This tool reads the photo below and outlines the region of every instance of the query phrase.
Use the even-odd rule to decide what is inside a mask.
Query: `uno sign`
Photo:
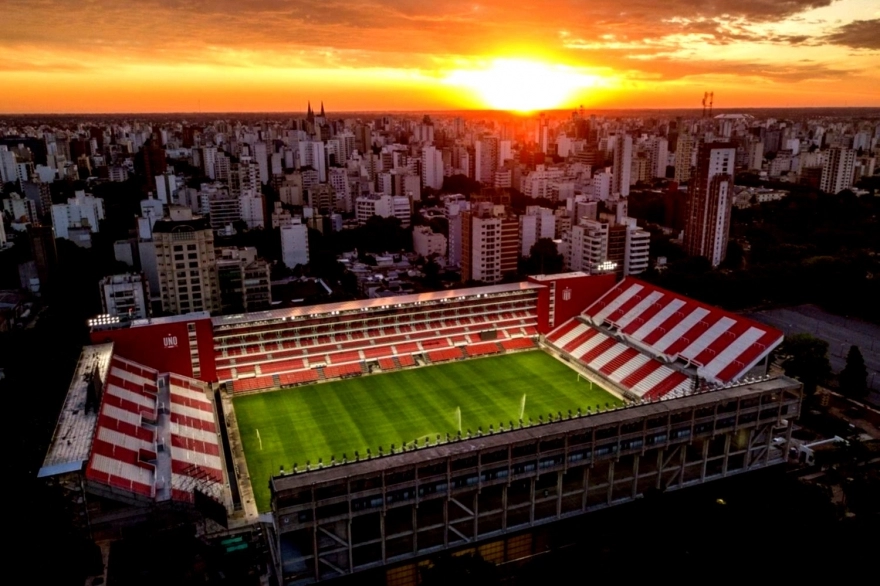
[[[168,349],[172,349],[178,347],[178,338],[174,335],[168,334],[163,338],[163,342],[164,348]]]

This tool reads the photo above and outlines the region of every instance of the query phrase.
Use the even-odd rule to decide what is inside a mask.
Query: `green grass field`
[[[500,422],[506,430],[512,421],[517,424],[525,401],[523,418],[527,425],[530,416],[536,423],[540,414],[546,421],[549,413],[596,409],[621,403],[617,398],[598,386],[578,377],[576,372],[542,351],[532,351],[451,363],[234,398],[234,406],[257,506],[261,512],[270,509],[269,478],[282,467],[289,472],[295,462],[301,471],[309,460],[314,467],[320,457],[327,466],[333,454],[339,463],[344,453],[353,460],[356,449],[363,458],[369,447],[375,456],[380,445],[387,455],[392,443],[398,451],[404,442],[410,445],[417,439],[422,446],[427,436],[433,444],[438,434],[455,436],[459,429],[459,417],[463,438],[469,429],[475,434],[480,425],[486,434],[491,423],[497,431]]]

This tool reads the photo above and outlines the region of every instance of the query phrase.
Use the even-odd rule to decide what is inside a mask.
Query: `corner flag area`
[[[359,377],[341,381],[238,397],[234,398],[234,408],[257,506],[260,511],[270,510],[269,478],[281,469],[290,472],[295,464],[301,472],[307,464],[328,466],[333,458],[340,464],[345,456],[350,461],[355,459],[355,452],[364,459],[369,451],[373,456],[390,453],[392,443],[396,452],[404,445],[434,443],[441,438],[474,435],[482,428],[482,433],[518,425],[521,417],[525,425],[562,414],[602,410],[622,404],[620,399],[581,376],[574,370],[542,351],[531,351]]]

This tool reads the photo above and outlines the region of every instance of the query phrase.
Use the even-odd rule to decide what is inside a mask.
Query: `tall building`
[[[269,262],[257,256],[256,248],[250,247],[236,248],[217,248],[217,267],[222,313],[226,314],[265,310],[271,306],[271,283],[270,276],[271,266]]]
[[[280,227],[280,231],[282,255],[282,260],[285,266],[292,269],[299,265],[307,265],[309,261],[308,228],[299,218],[295,218],[289,223],[285,224]]]
[[[0,183],[5,183],[18,181],[18,171],[17,158],[14,152],[9,150],[6,145],[0,145]]]
[[[630,191],[630,182],[632,159],[632,137],[627,134],[619,134],[614,144],[612,178],[612,195],[624,197],[628,196]]]
[[[504,206],[482,202],[462,214],[462,243],[461,274],[462,282],[477,281],[488,283],[499,283],[506,275],[517,272],[517,265],[519,246],[519,222],[516,216],[508,214]]]
[[[99,233],[99,221],[104,219],[104,212],[103,199],[88,195],[83,191],[75,191],[75,198],[70,198],[66,204],[57,204],[52,206],[52,221],[56,238],[68,238],[71,228],[87,228],[93,233]]]
[[[442,189],[443,179],[443,166],[442,153],[433,146],[425,146],[422,151],[421,169],[422,171],[422,186],[437,190]]]
[[[229,186],[231,194],[236,197],[245,194],[261,194],[259,179],[259,167],[250,156],[243,156],[238,164],[234,164],[230,171]]]
[[[10,217],[13,222],[21,222],[34,224],[39,223],[39,218],[36,203],[30,199],[21,197],[19,193],[11,193],[9,197],[1,201],[3,205],[2,210]]]
[[[654,137],[650,143],[650,147],[648,151],[649,171],[654,178],[662,178],[666,177],[666,170],[668,158],[668,143],[667,139],[659,137]]]
[[[167,167],[166,154],[165,149],[159,144],[150,139],[143,146],[136,159],[139,164],[141,170],[146,179],[146,186],[153,186],[155,183],[155,177],[165,173]]]
[[[450,265],[457,266],[461,264],[463,247],[462,241],[463,235],[463,219],[462,212],[469,208],[469,203],[460,196],[446,196],[444,205],[445,209],[445,216],[448,222],[447,263]]]
[[[44,289],[51,284],[56,272],[58,264],[58,258],[55,237],[52,227],[48,226],[36,226],[32,224],[28,226],[27,231],[31,254],[37,269],[37,273],[42,289]]]
[[[578,225],[573,225],[567,239],[567,247],[563,247],[567,267],[573,271],[582,271],[589,274],[613,273],[622,276],[641,273],[648,268],[650,240],[650,234],[638,227],[634,218],[625,217],[620,223],[612,214],[600,214],[599,220],[581,219]]]
[[[679,183],[687,182],[690,178],[691,174],[691,164],[693,156],[693,152],[696,146],[696,142],[694,137],[687,133],[683,133],[679,135],[676,145],[675,158],[675,167],[674,180]]]
[[[397,217],[401,222],[401,226],[405,228],[410,225],[411,217],[411,203],[409,198],[404,196],[394,196],[382,194],[369,194],[357,198],[355,202],[355,207],[356,217],[359,224],[365,224],[368,219],[374,215],[387,218],[390,217]]]
[[[827,155],[822,171],[820,183],[820,189],[827,193],[836,194],[852,186],[855,163],[855,157],[856,153],[853,149],[842,147],[834,147],[828,150]]]
[[[494,174],[498,167],[498,156],[499,152],[498,141],[497,137],[484,137],[474,143],[474,179],[479,182],[490,183],[494,182]]]
[[[539,240],[543,238],[548,238],[553,239],[555,234],[556,218],[553,209],[536,206],[527,206],[525,215],[519,216],[519,225],[520,255],[525,257],[530,255],[532,246]]]
[[[725,258],[728,242],[733,195],[734,179],[734,165],[736,150],[728,143],[704,143],[698,149],[697,164],[688,186],[684,246],[687,253],[693,256],[700,256],[709,259],[713,267],[718,266]]]
[[[172,314],[183,314],[200,311],[219,312],[221,308],[213,232],[207,218],[193,215],[191,209],[174,206],[169,210],[169,217],[156,222],[153,228],[153,238],[155,244],[162,310]]]
[[[205,176],[212,180],[216,178],[216,168],[217,148],[212,146],[206,146],[201,149],[201,165]]]
[[[177,194],[179,189],[183,183],[183,177],[179,180],[172,170],[155,176],[156,198],[164,204],[169,205],[177,203]]]
[[[104,313],[115,317],[126,317],[130,319],[140,319],[147,318],[150,314],[150,300],[148,283],[143,275],[126,273],[109,276],[102,279],[99,283]]]

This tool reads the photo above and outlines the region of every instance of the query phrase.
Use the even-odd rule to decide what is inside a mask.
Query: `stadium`
[[[308,583],[385,568],[389,583],[413,581],[419,559],[442,550],[478,549],[489,561],[506,561],[528,553],[528,532],[546,524],[638,498],[650,491],[676,489],[786,461],[791,422],[800,411],[801,391],[797,381],[768,375],[769,354],[783,339],[780,331],[634,279],[572,273],[531,278],[526,282],[214,317],[196,314],[123,323],[102,317],[92,322],[92,344],[83,351],[40,475],[88,498],[91,531],[113,536],[124,524],[157,510],[199,515],[215,523],[217,532],[265,522],[278,584]]]

